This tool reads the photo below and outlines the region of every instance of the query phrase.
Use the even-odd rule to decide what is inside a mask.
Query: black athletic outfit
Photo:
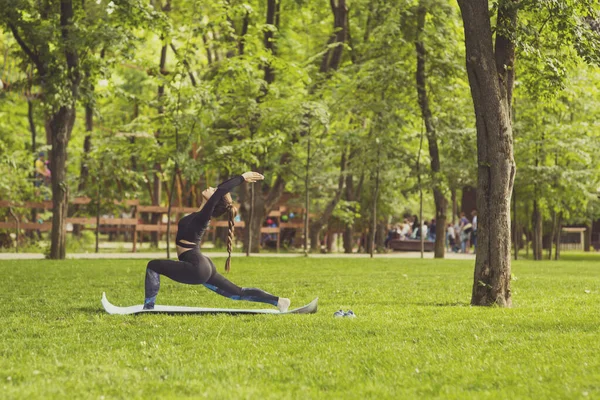
[[[217,272],[214,263],[200,252],[200,242],[209,224],[214,208],[224,195],[228,193],[235,187],[243,183],[245,179],[241,176],[236,176],[220,185],[201,210],[183,217],[178,223],[178,229],[176,239],[176,245],[191,249],[178,256],[179,261],[165,260],[153,260],[148,263],[146,272],[145,285],[145,297],[144,308],[153,308],[160,286],[160,275],[164,275],[180,283],[197,285],[201,284],[219,294],[234,300],[243,300],[267,303],[277,306],[279,298],[257,288],[241,288],[229,281]],[[184,240],[195,244],[184,243],[180,240]]]

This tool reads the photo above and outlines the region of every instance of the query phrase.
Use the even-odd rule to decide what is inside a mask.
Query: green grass
[[[257,286],[274,293],[291,297],[297,307],[319,296],[319,311],[316,315],[260,316],[195,315],[181,316],[156,315],[110,316],[101,309],[100,296],[104,290],[115,305],[139,304],[142,300],[145,262],[136,260],[0,261],[0,337],[0,393],[2,398],[215,398],[219,399],[390,398],[600,398],[600,331],[599,327],[600,269],[596,258],[576,257],[576,261],[513,262],[513,309],[469,307],[473,262],[449,261],[386,259],[289,259],[235,257],[230,278],[240,285]],[[164,278],[158,303],[176,305],[246,307],[254,305],[224,299],[199,286],[180,285]],[[332,318],[338,308],[352,308],[359,317],[353,320]],[[222,269],[222,258],[215,262]]]

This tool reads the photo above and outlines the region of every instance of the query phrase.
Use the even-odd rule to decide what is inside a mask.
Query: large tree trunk
[[[417,66],[416,79],[419,104],[426,130],[429,148],[431,170],[433,185],[433,190],[436,212],[436,235],[434,253],[434,258],[444,258],[445,254],[445,233],[447,201],[441,189],[440,168],[440,159],[438,145],[437,134],[434,125],[427,92],[427,77],[425,66],[426,50],[422,38],[424,33],[425,19],[427,12],[423,0],[420,0],[417,12],[417,39],[415,43],[417,55]]]
[[[510,100],[512,96],[512,80],[511,76],[514,72],[514,46],[508,38],[502,35],[509,35],[514,32],[516,20],[516,9],[509,6],[511,1],[501,1],[498,13],[498,31],[495,53],[492,38],[488,1],[458,0],[464,24],[466,49],[466,63],[475,110],[477,134],[478,166],[477,206],[478,210],[478,242],[471,304],[486,306],[496,304],[503,307],[510,307],[512,303],[510,286],[511,260],[510,202],[516,168],[513,153],[512,125],[510,115]]]
[[[64,259],[66,255],[66,230],[65,221],[68,209],[68,185],[66,175],[67,148],[75,117],[75,108],[63,106],[54,114],[48,117],[46,125],[49,128],[52,139],[52,150],[50,160],[53,206],[50,259]]]
[[[52,114],[47,117],[46,127],[50,129],[50,135],[52,139],[52,150],[50,162],[52,175],[53,210],[50,259],[64,259],[66,255],[66,228],[65,224],[68,208],[68,183],[66,177],[66,170],[67,150],[76,115],[75,105],[74,101],[67,106],[62,106]],[[78,53],[74,50],[72,34],[73,18],[74,14],[72,0],[61,0],[60,7],[60,16],[61,34],[65,47],[65,54],[70,88],[73,99],[77,98],[80,82]]]

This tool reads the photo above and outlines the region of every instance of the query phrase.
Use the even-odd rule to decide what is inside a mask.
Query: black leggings
[[[257,288],[242,288],[234,284],[218,273],[212,261],[207,257],[201,254],[198,249],[193,249],[182,253],[179,257],[180,261],[166,260],[153,260],[148,263],[146,272],[145,287],[145,292],[146,302],[151,298],[152,304],[160,289],[160,275],[164,275],[175,281],[182,283],[195,285],[202,284],[209,289],[221,295],[234,300],[242,300],[266,303],[277,306],[279,298]]]

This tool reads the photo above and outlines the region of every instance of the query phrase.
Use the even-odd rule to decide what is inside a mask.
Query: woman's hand
[[[242,175],[246,182],[252,183],[260,180],[264,180],[264,176],[261,174],[257,172],[247,172],[243,174]]]

